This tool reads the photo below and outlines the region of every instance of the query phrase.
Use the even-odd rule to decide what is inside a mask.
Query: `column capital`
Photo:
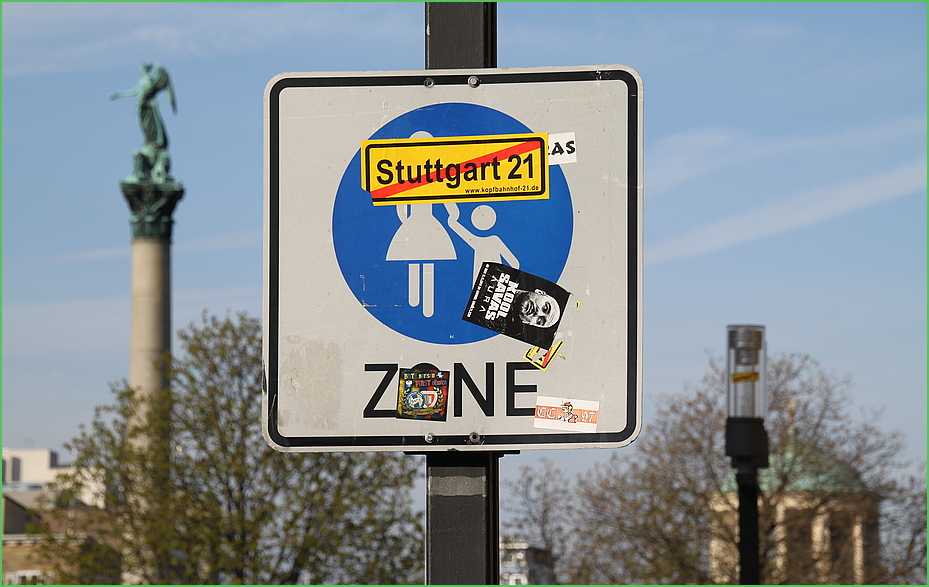
[[[145,237],[170,239],[172,235],[173,221],[172,217],[175,206],[184,194],[184,188],[182,184],[173,180],[158,182],[146,180],[120,182],[120,187],[132,212],[130,216],[130,222],[133,238]]]

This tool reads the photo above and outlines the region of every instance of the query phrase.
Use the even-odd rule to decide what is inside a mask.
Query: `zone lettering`
[[[467,389],[477,406],[486,417],[493,417],[495,409],[495,363],[489,362],[485,364],[483,384],[478,383],[465,366],[461,363],[455,363],[452,372],[451,385],[451,397],[454,402],[453,417],[462,417],[464,390]],[[399,387],[398,375],[400,368],[396,363],[365,364],[365,371],[384,373],[363,410],[363,418],[397,418],[396,408],[378,410],[377,406],[385,394],[392,390],[388,397],[396,397]],[[507,362],[504,367],[505,416],[533,416],[535,407],[516,407],[516,393],[537,393],[537,387],[533,384],[516,384],[517,371],[537,371],[533,365],[525,362]]]

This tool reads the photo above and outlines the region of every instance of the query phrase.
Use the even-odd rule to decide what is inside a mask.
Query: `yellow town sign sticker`
[[[548,133],[435,138],[420,138],[373,140],[362,141],[361,158],[362,188],[371,193],[373,205],[383,205],[549,199],[549,169],[547,145]]]

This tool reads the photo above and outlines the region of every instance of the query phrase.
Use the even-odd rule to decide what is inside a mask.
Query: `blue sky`
[[[500,3],[498,10],[499,66],[624,64],[635,69],[643,79],[645,128],[645,233],[644,378],[645,434],[659,394],[679,391],[684,383],[701,379],[708,352],[722,353],[727,323],[764,323],[770,352],[806,351],[836,373],[854,377],[857,405],[884,410],[884,426],[905,432],[911,458],[926,458],[926,5],[922,3]],[[201,312],[245,311],[260,316],[262,291],[262,99],[266,83],[278,73],[294,71],[414,70],[424,67],[424,12],[422,3],[335,4],[317,3],[3,3],[2,26],[3,445],[61,450],[97,405],[111,401],[107,384],[128,376],[130,247],[129,212],[117,185],[131,170],[130,154],[141,142],[131,99],[110,102],[107,94],[135,86],[140,60],[162,62],[170,71],[177,96],[177,116],[163,105],[175,175],[188,190],[175,213],[173,260],[174,329],[197,320]],[[611,456],[608,450],[528,451],[502,459],[503,478],[515,479],[518,467],[546,456],[575,473]]]

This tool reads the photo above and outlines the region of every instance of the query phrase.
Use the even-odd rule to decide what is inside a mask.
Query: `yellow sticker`
[[[558,352],[564,342],[560,340],[557,344],[546,350],[536,346],[529,349],[524,356],[531,364],[542,370],[547,370],[548,367],[552,358],[556,356],[562,356]]]
[[[743,372],[741,373],[733,373],[731,377],[733,383],[746,382],[754,382],[759,380],[759,372]]]
[[[549,170],[546,133],[459,137],[367,140],[361,142],[361,188],[371,193],[373,205],[385,205],[549,199]]]

